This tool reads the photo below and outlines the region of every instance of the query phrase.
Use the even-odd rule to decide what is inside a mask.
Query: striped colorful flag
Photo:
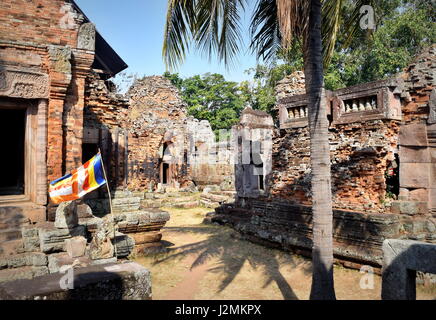
[[[49,188],[49,193],[53,203],[58,204],[62,202],[74,200],[78,199],[95,190],[106,183],[104,176],[101,154],[99,153],[79,168],[73,171],[69,174],[50,183]]]

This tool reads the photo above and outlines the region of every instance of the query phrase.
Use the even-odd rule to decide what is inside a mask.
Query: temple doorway
[[[173,144],[165,142],[163,146],[162,153],[161,163],[160,168],[160,183],[163,185],[170,185],[172,182],[172,172],[171,167],[172,169],[171,162],[172,164],[171,145]]]
[[[0,143],[1,148],[4,152],[0,158],[0,166],[2,169],[2,177],[0,180],[0,196],[17,195],[25,195],[25,143],[26,121],[26,109],[0,109],[0,134],[1,138]]]

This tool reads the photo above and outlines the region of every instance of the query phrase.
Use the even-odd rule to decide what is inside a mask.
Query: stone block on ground
[[[129,235],[134,241],[136,245],[147,243],[159,242],[162,238],[162,233],[157,231],[152,231],[148,232],[130,233]]]
[[[47,253],[51,253],[63,251],[65,250],[65,240],[77,236],[86,236],[86,230],[85,226],[80,225],[72,229],[59,229],[55,228],[53,224],[47,223],[39,228],[39,233],[40,245],[42,252]]]
[[[88,204],[84,203],[81,203],[77,205],[77,209],[76,210],[78,218],[93,218],[94,216],[91,208]]]
[[[0,270],[0,283],[8,282],[20,279],[30,279],[48,274],[49,271],[47,266],[34,266],[36,267],[28,266],[23,267],[8,269]]]
[[[70,201],[68,202],[62,202],[58,207],[56,210],[55,227],[61,229],[70,229],[75,228],[78,224],[77,205],[75,201]]]
[[[137,256],[146,255],[150,255],[155,254],[162,253],[167,251],[167,249],[163,244],[162,242],[157,242],[155,243],[147,243],[136,245],[132,253],[134,255],[139,255]]]
[[[52,254],[48,255],[48,268],[50,273],[55,273],[59,272],[62,267],[68,266],[83,267],[87,265],[91,264],[92,260],[85,256],[84,256],[76,258],[72,258],[66,253],[54,253],[56,254]]]
[[[116,254],[118,258],[124,258],[129,256],[133,250],[135,246],[135,242],[133,238],[128,235],[122,234],[124,233],[117,232],[117,233],[114,239],[114,244],[116,248]]]
[[[126,213],[119,215],[118,231],[126,234],[139,232],[150,231],[156,231],[161,229],[166,223],[170,219],[170,215],[168,212],[158,209],[150,209],[146,210],[138,211],[134,212]]]
[[[87,242],[86,238],[85,238],[81,236],[77,236],[79,237],[74,237],[70,239],[66,239],[65,242],[65,248],[70,258],[75,258],[80,257],[85,255],[86,248]]]
[[[91,261],[91,265],[99,265],[112,263],[116,263],[117,261],[117,257],[111,257],[113,258],[103,259],[93,260]]]
[[[151,279],[150,272],[142,266],[133,262],[117,264],[94,265],[74,270],[73,289],[69,290],[63,290],[60,285],[62,278],[65,274],[56,273],[28,280],[21,280],[5,283],[0,285],[0,299],[3,300],[150,300],[152,296],[151,291]]]
[[[9,268],[16,268],[28,266],[47,266],[47,256],[42,253],[38,253],[24,253],[6,256],[0,256],[0,269]]]

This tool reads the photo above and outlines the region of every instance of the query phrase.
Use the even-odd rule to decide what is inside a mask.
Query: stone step
[[[18,268],[28,266],[33,266],[38,267],[47,266],[48,262],[46,254],[35,252],[33,253],[25,253],[10,255],[4,255],[0,256],[0,269],[13,268]]]
[[[26,267],[21,267],[17,268],[0,270],[0,283],[5,282],[24,279],[32,279],[35,277],[43,276],[48,274],[48,267],[46,266],[34,267],[28,266],[24,266]]]
[[[128,262],[124,263],[114,263],[90,266],[82,268],[74,269],[72,282],[73,288],[69,290],[62,289],[61,283],[65,285],[70,284],[63,281],[64,274],[60,273],[56,273],[39,277],[29,280],[23,280],[4,283],[0,286],[0,300],[136,300],[140,301],[145,300],[149,300],[152,298],[151,291],[152,286],[150,272],[142,266],[133,262]]]
[[[12,229],[8,229],[0,230],[0,243],[7,241],[14,240],[22,239],[21,228],[10,228]]]
[[[211,201],[207,199],[200,199],[200,205],[202,205],[204,207],[214,209],[218,207],[219,207],[220,204],[216,202]]]
[[[128,198],[133,197],[133,193],[127,190],[117,190],[111,194],[113,199],[120,198]]]
[[[5,241],[0,243],[0,257],[3,255],[9,255],[18,253],[22,253],[24,250],[24,244],[22,239],[19,239],[15,240],[11,240]]]
[[[186,208],[184,209],[194,208],[199,206],[199,201],[190,201],[186,202],[183,202],[174,204],[173,206],[176,208]]]
[[[207,194],[203,194],[201,195],[201,199],[206,199],[215,202],[220,203],[229,201],[231,199],[227,196],[219,195],[209,193]]]

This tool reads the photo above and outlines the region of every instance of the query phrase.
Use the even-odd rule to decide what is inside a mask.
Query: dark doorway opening
[[[85,143],[83,144],[82,145],[82,161],[83,165],[85,163],[95,156],[98,152],[98,144],[92,143]]]
[[[259,184],[259,190],[264,190],[264,176],[262,175],[257,176],[259,177],[259,181],[258,186]],[[262,172],[263,171],[263,167],[261,167]]]
[[[9,195],[21,195],[25,194],[25,137],[26,115],[26,109],[16,109],[14,110],[0,110],[0,136],[1,138],[0,147],[3,152],[2,156],[0,158],[0,168],[2,169],[2,173],[0,181],[0,196]]]
[[[169,172],[169,164],[167,163],[163,163],[162,166],[162,184],[168,184]]]
[[[387,170],[385,174],[386,182],[386,187],[387,197],[390,198],[397,200],[399,195],[400,187],[399,175],[400,161],[398,154],[395,154],[395,160],[389,163],[388,162]]]
[[[250,144],[251,151],[250,152],[250,163],[253,167],[253,174],[258,177],[257,178],[257,186],[256,186],[258,190],[264,190],[264,183],[263,166],[264,168],[262,157],[261,159],[262,146],[261,142],[257,141],[251,141]]]

